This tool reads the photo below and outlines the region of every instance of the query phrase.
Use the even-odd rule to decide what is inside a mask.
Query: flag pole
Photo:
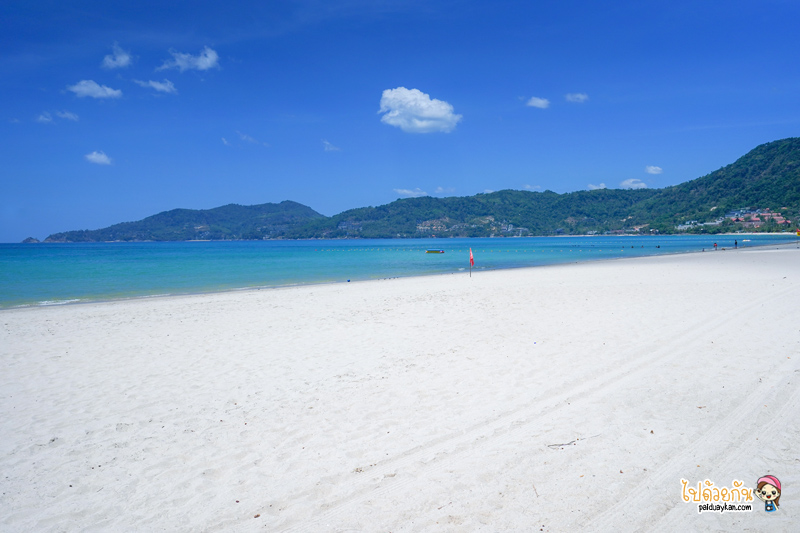
[[[471,271],[472,267],[474,264],[474,259],[472,251],[470,246],[469,250],[470,264],[470,279],[471,277]]]

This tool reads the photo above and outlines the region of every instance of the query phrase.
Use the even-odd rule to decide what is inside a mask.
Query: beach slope
[[[800,249],[768,247],[463,274],[0,311],[0,528],[4,531],[481,531],[788,530],[796,523],[800,489],[800,315]],[[777,512],[765,514],[763,503],[755,499],[752,512],[698,514],[697,504],[682,501],[682,477],[692,486],[707,479],[721,489],[740,479],[749,488],[764,474],[776,475],[786,488]]]

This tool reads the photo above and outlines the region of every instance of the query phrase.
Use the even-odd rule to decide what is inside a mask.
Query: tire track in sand
[[[300,522],[283,526],[284,532],[318,531],[325,523],[350,510],[354,505],[395,493],[417,481],[419,474],[440,470],[464,453],[477,451],[491,443],[501,443],[509,440],[511,435],[537,422],[544,412],[549,416],[574,401],[585,400],[617,383],[632,380],[655,365],[684,355],[674,347],[711,335],[729,325],[730,319],[741,313],[736,309],[732,309],[706,322],[689,324],[682,334],[673,335],[670,340],[659,339],[651,343],[630,348],[626,352],[632,359],[610,371],[588,380],[581,378],[542,393],[538,399],[477,423],[461,431],[453,432],[378,463],[362,472],[358,478],[339,485],[350,494],[319,503],[321,513]],[[709,429],[688,448],[694,450],[722,431],[726,431],[749,416],[736,411]],[[788,288],[776,290],[748,303],[753,307],[792,291]],[[598,529],[592,524],[591,529],[602,530],[603,517],[619,520],[618,504],[598,517]],[[670,470],[671,461],[648,476],[640,486]],[[313,489],[287,496],[286,501],[294,501],[314,495]],[[644,352],[647,357],[634,357]]]
[[[800,411],[800,392],[797,362],[786,358],[777,368],[765,373],[752,387],[753,393],[742,394],[739,402],[731,407],[722,419],[705,430],[679,453],[654,470],[629,491],[630,495],[581,527],[588,530],[601,531],[616,529],[621,522],[630,531],[649,531],[655,528],[667,531],[690,530],[698,527],[696,506],[682,502],[680,496],[680,477],[687,479],[691,474],[680,467],[693,464],[716,465],[700,477],[730,483],[714,474],[723,470],[727,472],[742,464],[742,458],[753,456],[752,441],[759,434],[770,435],[785,427]],[[757,303],[792,293],[793,288],[781,290],[760,299]],[[770,406],[769,421],[765,423],[759,419],[765,404]],[[730,513],[727,517],[741,515],[741,513]],[[699,480],[689,479],[692,484]],[[760,500],[753,500],[755,506]],[[677,522],[671,522],[669,515]],[[748,480],[743,480],[748,488]],[[659,487],[653,491],[649,487]]]

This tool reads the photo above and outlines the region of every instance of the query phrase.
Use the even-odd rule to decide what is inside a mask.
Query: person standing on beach
[[[735,240],[735,248],[739,249],[738,248],[738,240]]]
[[[714,245],[714,249],[716,252],[717,248],[717,244],[715,241]]]

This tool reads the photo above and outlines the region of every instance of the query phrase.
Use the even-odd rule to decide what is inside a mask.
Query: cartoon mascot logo
[[[760,499],[765,502],[765,512],[774,512],[779,505],[779,503],[781,492],[781,483],[775,476],[767,475],[758,479],[756,492],[756,496]]]

